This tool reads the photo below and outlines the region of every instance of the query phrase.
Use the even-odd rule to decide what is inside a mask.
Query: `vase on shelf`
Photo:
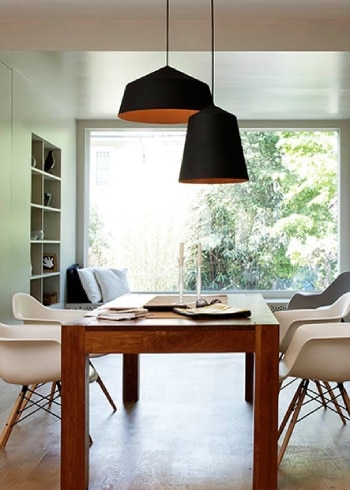
[[[46,206],[50,206],[52,198],[52,193],[50,192],[45,192],[44,195],[44,205]]]
[[[47,173],[48,172],[55,166],[55,161],[54,152],[53,150],[49,150],[44,163],[44,169]]]

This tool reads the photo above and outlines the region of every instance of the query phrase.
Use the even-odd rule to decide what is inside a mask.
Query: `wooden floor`
[[[94,443],[90,450],[90,489],[97,490],[112,489],[173,490],[250,489],[252,460],[252,407],[244,401],[243,390],[244,356],[239,354],[226,355],[144,355],[141,359],[141,400],[135,405],[123,406],[121,399],[120,355],[112,355],[97,359],[94,362],[118,405],[118,410],[114,415],[98,386],[91,386],[91,433]],[[350,490],[350,423],[344,427],[333,412],[321,410],[297,424],[296,428],[279,471],[279,490],[301,489],[314,490]],[[60,421],[41,412],[16,426],[5,450],[0,452],[0,490],[59,490]],[[19,390],[0,381],[0,424],[4,423],[7,413]],[[290,395],[286,389],[280,398],[280,413],[284,409]]]

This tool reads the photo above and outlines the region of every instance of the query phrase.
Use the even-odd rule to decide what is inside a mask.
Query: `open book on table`
[[[245,318],[251,316],[251,311],[248,309],[244,309],[235,307],[220,303],[216,303],[207,306],[190,308],[175,308],[173,309],[176,313],[187,316],[192,317],[213,317],[220,318],[220,317]]]

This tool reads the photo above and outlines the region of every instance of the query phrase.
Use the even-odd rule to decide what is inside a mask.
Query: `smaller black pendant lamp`
[[[209,184],[243,183],[249,180],[237,120],[234,115],[217,107],[214,103],[189,118],[182,162],[179,179],[180,183]],[[211,1],[212,60],[212,91],[214,97],[214,9],[213,0]]]
[[[166,124],[187,123],[189,117],[212,103],[212,96],[210,92],[209,86],[205,83],[169,66],[168,64],[169,42],[169,0],[167,0],[166,27],[166,66],[159,69],[145,76],[127,84],[125,89],[118,116],[121,119],[136,122]]]

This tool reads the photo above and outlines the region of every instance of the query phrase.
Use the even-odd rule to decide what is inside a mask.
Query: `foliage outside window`
[[[250,182],[238,185],[200,185],[178,184],[178,178],[185,135],[185,130],[137,130],[97,131],[91,134],[89,250],[89,265],[128,267],[132,289],[139,291],[177,291],[177,257],[180,242],[185,242],[185,287],[187,291],[195,290],[196,278],[196,246],[201,241],[203,253],[202,284],[204,290],[306,290],[321,289],[329,284],[337,273],[338,233],[337,229],[338,213],[337,169],[338,161],[338,132],[318,130],[287,131],[241,130],[242,142],[247,162]],[[109,178],[97,179],[99,155],[109,162]]]

